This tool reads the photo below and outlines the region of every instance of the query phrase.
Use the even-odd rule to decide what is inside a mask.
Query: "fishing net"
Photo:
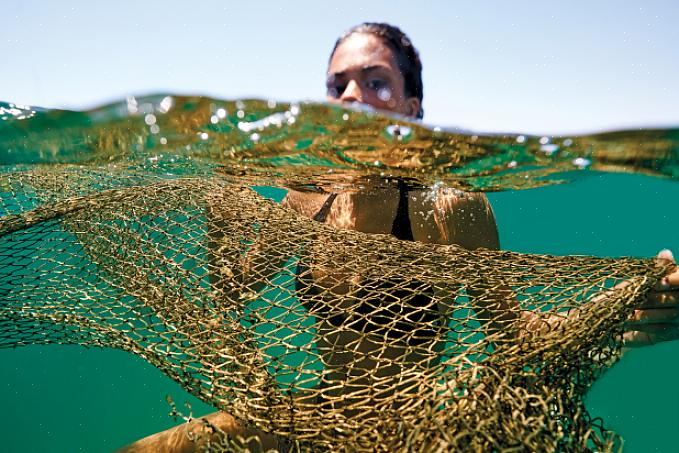
[[[0,348],[53,343],[118,348],[137,354],[182,385],[188,392],[239,420],[244,426],[274,435],[281,450],[322,451],[561,451],[610,450],[619,447],[618,439],[590,417],[582,400],[593,381],[620,353],[623,325],[627,317],[665,270],[648,260],[535,255],[404,241],[388,236],[340,230],[312,220],[257,193],[252,187],[265,180],[233,169],[237,166],[205,167],[180,174],[131,165],[97,165],[16,166],[0,175],[2,198],[0,225]],[[228,437],[194,433],[196,444],[214,451],[231,451],[249,446]]]

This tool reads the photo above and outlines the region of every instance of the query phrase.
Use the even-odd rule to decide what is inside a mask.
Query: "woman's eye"
[[[386,82],[380,79],[372,79],[374,80],[369,80],[367,85],[369,89],[374,90],[379,90],[386,87]]]
[[[328,86],[327,89],[327,96],[333,98],[339,98],[344,90],[344,87],[338,86]]]

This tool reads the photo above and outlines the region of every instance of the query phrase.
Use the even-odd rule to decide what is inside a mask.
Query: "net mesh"
[[[623,322],[663,270],[647,260],[533,255],[402,241],[389,236],[335,229],[307,218],[254,192],[247,181],[218,173],[198,178],[139,173],[51,168],[9,173],[3,176],[4,214],[0,221],[0,347],[55,343],[120,348],[143,357],[193,394],[254,428],[277,435],[287,447],[302,450],[426,451],[554,451],[610,450],[617,446],[615,435],[597,427],[585,408],[582,398],[596,376],[619,355]],[[208,443],[211,450],[233,450],[237,442]]]
[[[645,130],[560,138],[469,134],[442,131],[384,116],[310,104],[301,106],[258,101],[220,101],[203,98],[160,96],[134,99],[87,112],[47,111],[0,103],[0,293],[0,348],[51,343],[120,348],[144,358],[200,399],[235,418],[253,434],[274,436],[281,451],[608,451],[620,448],[619,438],[590,417],[582,400],[594,379],[619,356],[625,320],[665,270],[650,260],[534,255],[404,241],[388,236],[331,228],[258,194],[252,187],[266,185],[328,191],[360,190],[360,178],[417,178],[422,186],[440,185],[482,191],[535,187],[575,178],[575,171],[587,168],[677,177],[678,130]],[[220,426],[207,419],[206,426],[182,431],[198,447],[213,451],[246,450],[258,441],[209,433]]]

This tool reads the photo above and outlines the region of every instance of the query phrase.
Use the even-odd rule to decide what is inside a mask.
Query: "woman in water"
[[[496,223],[487,198],[481,193],[464,194],[458,191],[439,189],[431,196],[424,196],[424,190],[412,189],[401,181],[381,189],[355,192],[323,193],[290,190],[282,204],[309,218],[337,228],[372,233],[390,234],[399,239],[440,244],[456,244],[469,249],[483,248],[498,249],[499,243]],[[387,24],[365,23],[351,29],[338,39],[330,56],[326,85],[328,102],[340,104],[366,104],[376,109],[414,119],[423,118],[422,100],[423,96],[420,59],[409,38],[396,27]],[[298,295],[310,312],[326,308],[328,315],[319,325],[318,348],[329,371],[325,387],[331,382],[340,382],[350,377],[345,366],[353,360],[352,356],[330,353],[349,344],[358,352],[373,350],[376,343],[365,334],[381,328],[352,322],[353,330],[343,328],[347,320],[340,315],[341,306],[334,311],[330,301],[322,307],[310,302],[319,292],[341,294],[343,290],[336,280],[327,278],[332,271],[307,268],[303,264],[298,276]],[[679,338],[677,304],[679,281],[679,271],[675,271],[660,281],[646,303],[633,313],[624,336],[626,346],[641,346]],[[419,336],[410,332],[384,333],[387,338],[395,337],[388,350],[381,348],[381,355],[395,357],[401,354],[412,354],[401,361],[401,367],[435,360],[436,334],[432,325],[432,332],[426,331]],[[195,421],[140,440],[123,450],[131,452],[154,451],[192,451],[194,446],[185,433],[205,429]],[[264,448],[276,448],[279,440],[268,434],[245,429],[232,417],[223,413],[214,413],[205,419],[228,433],[244,436],[258,434]],[[670,251],[661,251],[657,258],[665,264],[675,262]],[[411,299],[416,304],[428,304],[431,296],[425,290],[423,297]],[[352,391],[344,386],[338,386],[337,396]],[[404,348],[398,352],[398,336],[404,337]],[[426,344],[419,355],[411,350]],[[328,280],[333,281],[332,288],[322,282]],[[379,367],[379,357],[376,362],[366,366]]]

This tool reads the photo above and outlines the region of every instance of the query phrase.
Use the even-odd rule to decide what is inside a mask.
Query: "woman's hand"
[[[679,270],[671,251],[663,250],[657,255],[658,265],[674,265],[666,276],[657,283],[655,287],[649,294],[645,302],[633,312],[625,326],[625,332],[623,336],[625,347],[637,347],[651,345],[659,342],[679,339]]]

